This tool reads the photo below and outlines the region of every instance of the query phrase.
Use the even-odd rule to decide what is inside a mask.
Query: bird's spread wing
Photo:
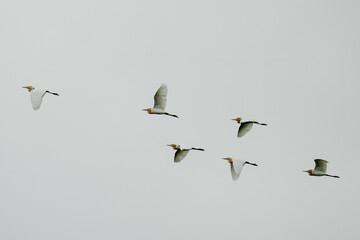
[[[42,101],[42,99],[46,92],[45,90],[35,89],[30,92],[31,98],[32,106],[34,110],[38,110],[40,108]]]
[[[327,163],[329,163],[325,160],[321,159],[316,159],[314,160],[315,162],[315,166],[314,170],[316,171],[320,171],[324,173],[326,173],[327,167]]]
[[[154,109],[158,109],[165,110],[167,98],[168,89],[166,84],[162,84],[160,88],[159,88],[154,96]]]
[[[242,170],[244,163],[244,161],[237,159],[233,159],[231,165],[231,171],[232,177],[234,181],[238,179]]]
[[[253,125],[253,122],[245,122],[241,123],[241,124],[239,128],[237,137],[241,137],[245,135],[246,133],[250,131]]]
[[[190,150],[182,150],[178,149],[175,154],[174,158],[174,162],[179,162],[185,158],[189,151]]]

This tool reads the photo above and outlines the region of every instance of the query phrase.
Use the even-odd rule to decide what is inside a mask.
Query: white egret
[[[154,104],[153,108],[142,109],[143,111],[147,111],[149,115],[150,114],[160,114],[167,115],[178,118],[178,116],[171,114],[167,113],[165,110],[167,99],[167,97],[168,89],[166,84],[162,84],[154,96]]]
[[[248,121],[242,122],[241,123],[242,119],[241,117],[237,117],[239,118],[231,119],[236,121],[241,124],[240,125],[238,132],[237,137],[240,137],[239,138],[243,136],[248,132],[250,131],[253,125],[253,124],[264,125],[262,126],[267,126],[267,124],[265,123],[260,123],[256,121]]]
[[[184,159],[190,150],[194,150],[203,151],[205,150],[201,148],[185,147],[181,147],[180,145],[176,144],[167,144],[167,146],[173,147],[174,150],[176,150],[174,158],[174,162],[179,162]]]
[[[222,158],[230,163],[232,178],[234,181],[238,179],[242,170],[242,169],[245,164],[254,165],[252,166],[257,166],[257,164],[246,161],[240,159],[230,158],[232,157],[228,157],[226,158]]]
[[[32,106],[34,110],[38,110],[40,108],[42,101],[42,99],[46,93],[49,93],[58,96],[60,95],[58,93],[54,93],[49,91],[40,89],[36,89],[32,86],[25,86],[22,88],[27,88],[30,93],[31,97],[31,100]]]
[[[310,176],[327,176],[337,178],[339,178],[339,176],[332,175],[326,174],[327,166],[328,161],[321,159],[315,159],[315,168],[313,169],[303,171],[303,172],[307,172]]]

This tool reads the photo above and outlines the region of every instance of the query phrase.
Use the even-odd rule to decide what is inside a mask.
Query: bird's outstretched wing
[[[179,162],[184,159],[187,155],[189,151],[190,150],[182,150],[178,149],[175,154],[174,158],[174,162]]]
[[[42,101],[42,99],[46,92],[45,90],[35,89],[30,92],[31,98],[31,100],[32,106],[34,110],[38,110],[40,108]]]
[[[241,123],[241,124],[238,131],[237,137],[239,137],[239,138],[243,136],[248,132],[250,131],[253,125],[253,122],[245,122]]]
[[[314,170],[316,171],[320,171],[324,173],[326,173],[327,167],[327,165],[328,161],[321,159],[317,159],[313,160],[315,161],[315,166]]]
[[[160,88],[159,88],[154,96],[154,109],[158,109],[165,110],[167,99],[167,97],[168,89],[166,84],[162,84]]]
[[[244,161],[237,159],[233,159],[231,165],[230,163],[231,167],[231,170],[232,178],[234,181],[238,179],[242,170],[243,166],[245,161]]]

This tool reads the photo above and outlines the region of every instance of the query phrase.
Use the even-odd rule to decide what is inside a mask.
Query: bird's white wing
[[[190,150],[182,150],[178,149],[175,154],[174,158],[174,162],[179,162],[185,158],[189,151]]]
[[[165,110],[167,99],[167,97],[168,89],[166,84],[162,84],[160,88],[159,88],[154,96],[154,109],[158,109]]]
[[[245,161],[238,159],[233,159],[231,165],[231,171],[232,177],[234,181],[238,179],[242,170],[243,166],[245,162]]]
[[[241,124],[239,128],[237,137],[241,137],[245,135],[246,133],[250,131],[253,125],[253,123],[251,122],[245,122],[241,123]]]
[[[31,98],[31,100],[32,106],[34,110],[38,110],[40,108],[42,101],[42,99],[46,92],[45,90],[38,89],[34,89],[30,92]]]
[[[316,159],[314,160],[315,162],[315,166],[314,170],[316,171],[320,171],[324,173],[326,173],[327,167],[327,163],[329,163],[325,160],[321,159]]]

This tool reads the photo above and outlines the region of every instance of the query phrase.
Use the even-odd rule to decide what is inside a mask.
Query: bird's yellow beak
[[[21,88],[27,88],[29,92],[33,90],[33,87],[31,86],[24,86]]]
[[[176,144],[167,144],[167,146],[171,147],[176,150],[177,148]]]
[[[238,118],[231,119],[238,122],[239,124],[241,122],[242,118],[238,117]]]
[[[151,108],[146,108],[148,109],[142,109],[142,111],[148,111],[146,112],[151,113]]]
[[[228,163],[232,163],[232,158],[228,157],[226,158],[221,158],[228,161],[230,162]]]

